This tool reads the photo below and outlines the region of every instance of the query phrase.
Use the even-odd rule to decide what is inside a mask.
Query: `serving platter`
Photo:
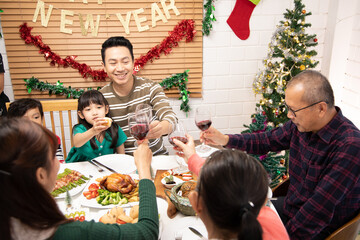
[[[78,194],[84,190],[84,189],[88,184],[91,179],[90,180],[90,176],[87,176],[83,175],[88,178],[88,180],[82,179],[82,180],[86,182],[73,188],[68,191],[70,196],[74,196]],[[53,198],[57,199],[61,199],[66,197],[66,192],[64,192]],[[65,168],[64,167],[62,171],[59,171],[59,174],[63,173]],[[71,170],[74,170],[72,169],[68,168]]]
[[[116,206],[120,206],[124,208],[129,207],[136,205],[140,204],[139,203],[138,201],[134,202],[129,202],[125,204],[121,204],[115,205],[114,204],[104,205],[104,206],[100,204],[96,201],[96,198],[88,199],[84,196],[83,192],[88,191],[88,189],[84,188],[81,195],[79,198],[80,200],[80,204],[85,207],[103,209],[110,209]],[[92,178],[88,184],[89,186],[93,183],[94,183],[98,184],[99,182]],[[129,174],[134,180],[139,178],[138,174]]]

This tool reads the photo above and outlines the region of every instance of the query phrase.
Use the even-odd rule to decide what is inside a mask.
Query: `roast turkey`
[[[114,173],[104,178],[100,183],[100,187],[109,191],[114,192],[119,192],[123,194],[125,194],[131,192],[137,185],[129,175],[117,173]]]

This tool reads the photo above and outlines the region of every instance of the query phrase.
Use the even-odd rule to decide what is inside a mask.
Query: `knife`
[[[203,240],[207,239],[197,230],[192,227],[188,227],[191,231]]]
[[[105,168],[114,173],[118,173],[116,171],[109,167],[105,165],[94,159],[91,160],[91,161]]]

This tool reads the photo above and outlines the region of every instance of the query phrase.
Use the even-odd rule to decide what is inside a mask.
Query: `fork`
[[[93,165],[97,168],[99,172],[103,172],[104,170],[103,169],[93,162],[92,161],[88,161],[89,163]]]

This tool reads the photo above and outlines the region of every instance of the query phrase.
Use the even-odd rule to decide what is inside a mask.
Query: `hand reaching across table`
[[[205,144],[217,145],[226,146],[229,140],[229,136],[221,133],[220,131],[211,126],[210,128],[205,131],[201,132],[200,136],[200,140],[201,142],[205,142]]]
[[[139,145],[137,149],[134,153],[134,158],[136,166],[138,170],[140,180],[141,179],[151,179],[151,172],[150,172],[152,156],[152,152],[149,147],[148,144],[148,140],[145,140],[140,143],[139,141],[138,143]]]
[[[166,134],[170,133],[171,131],[172,124],[165,120],[161,121],[155,120],[150,123],[150,129],[146,137],[148,139],[154,139],[159,138]]]
[[[173,148],[176,150],[177,151],[176,154],[177,155],[181,157],[188,163],[188,159],[194,154],[196,153],[195,146],[195,144],[192,136],[188,134],[186,134],[187,140],[188,140],[186,144],[185,144],[174,137],[173,142],[178,146]]]

